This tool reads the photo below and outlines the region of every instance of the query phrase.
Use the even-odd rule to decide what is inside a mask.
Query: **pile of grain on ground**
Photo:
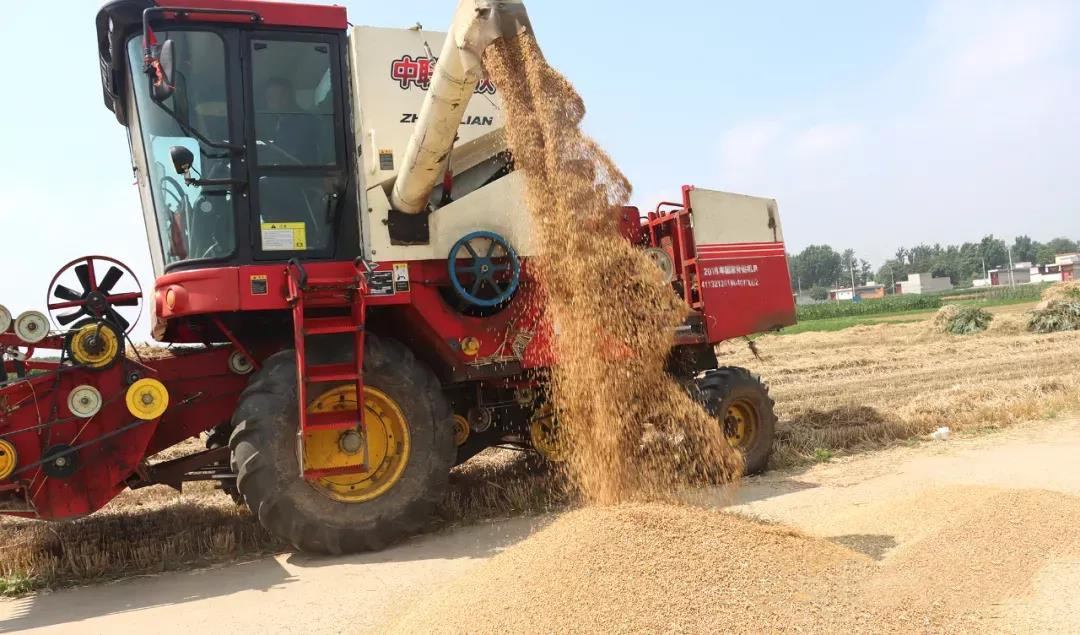
[[[927,622],[943,627],[947,632],[987,630],[984,620],[996,620],[996,607],[1004,600],[1026,595],[1031,591],[1031,579],[1050,561],[1060,558],[1080,558],[1080,500],[1075,496],[1043,490],[1000,490],[956,509],[944,525],[914,542],[901,546],[883,562],[880,571],[861,587],[859,603],[876,613],[893,615],[916,627]],[[1074,589],[1061,589],[1063,595],[1073,595]],[[908,513],[918,516],[917,506]]]
[[[685,319],[688,309],[650,261],[619,234],[615,210],[629,199],[630,185],[608,156],[579,127],[585,112],[584,103],[567,80],[548,65],[530,33],[516,38],[499,40],[485,53],[485,68],[502,95],[507,137],[517,168],[524,174],[528,207],[532,217],[534,253],[531,262],[544,290],[544,313],[555,326],[554,353],[559,362],[553,370],[551,395],[569,454],[565,464],[569,478],[587,501],[608,502],[665,494],[684,479],[731,480],[741,471],[741,457],[727,445],[717,420],[707,415],[664,370],[674,328]],[[679,443],[658,444],[645,450],[638,447],[647,428],[662,433],[654,438],[681,439]]]
[[[828,540],[714,510],[658,504],[636,504],[573,511],[439,591],[396,624],[396,632],[472,633],[661,632],[983,632],[994,627],[999,604],[1030,593],[1033,578],[1049,561],[1080,556],[1080,498],[1041,490],[1003,491],[984,491],[955,513],[940,514],[942,525],[930,531],[914,532],[915,537],[875,563],[869,557]],[[905,511],[913,518],[919,517],[921,505],[937,506],[932,490],[925,501],[916,501]]]
[[[867,443],[924,435],[943,425],[956,430],[1001,426],[1023,420],[1045,418],[1080,404],[1080,377],[1076,371],[1076,361],[1080,356],[1080,334],[1073,332],[1039,334],[1024,332],[1005,338],[991,332],[960,338],[940,334],[928,336],[924,325],[913,323],[854,327],[836,332],[761,337],[755,341],[762,358],[758,360],[744,345],[734,342],[717,347],[721,363],[745,366],[761,374],[769,384],[780,420],[774,466],[812,458],[815,448],[856,448]]]
[[[761,632],[807,628],[838,631],[858,625],[857,608],[851,602],[849,581],[866,578],[872,561],[842,547],[781,527],[768,526],[734,515],[698,508],[659,504],[629,504],[615,507],[591,507],[567,513],[541,531],[443,589],[397,625],[397,632],[541,633],[594,632]]]

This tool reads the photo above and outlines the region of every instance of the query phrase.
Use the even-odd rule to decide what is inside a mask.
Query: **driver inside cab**
[[[283,76],[268,79],[263,88],[262,101],[257,117],[257,128],[260,146],[273,148],[259,157],[262,165],[317,165],[319,129],[316,119],[299,105],[293,84]]]

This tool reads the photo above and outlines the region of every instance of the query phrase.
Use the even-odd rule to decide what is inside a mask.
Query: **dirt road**
[[[381,553],[335,559],[288,555],[203,571],[163,575],[0,602],[0,631],[78,632],[356,632],[375,631],[392,622],[411,605],[547,522],[545,517],[471,527],[419,538]],[[1080,496],[1080,417],[1023,424],[1003,432],[869,453],[798,470],[749,479],[738,492],[735,510],[789,524],[879,559],[888,558],[893,551],[948,524],[951,517],[968,502],[1002,489],[1047,489]],[[1080,596],[1070,591],[1080,586],[1080,561],[1053,561],[1038,573],[1024,593],[993,608],[992,627],[1007,630],[1080,631]]]

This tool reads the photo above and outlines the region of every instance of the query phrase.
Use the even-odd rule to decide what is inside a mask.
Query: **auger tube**
[[[391,206],[398,211],[415,215],[425,210],[432,191],[441,179],[465,109],[482,75],[482,53],[499,37],[513,37],[531,28],[522,0],[461,0],[455,12],[454,18],[432,75],[432,79],[391,192]]]

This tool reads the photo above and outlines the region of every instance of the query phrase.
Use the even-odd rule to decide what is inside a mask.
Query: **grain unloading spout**
[[[499,37],[513,37],[532,28],[522,0],[461,0],[431,78],[431,82],[391,193],[391,204],[395,210],[411,214],[419,213],[426,209],[432,190],[441,179],[465,109],[483,73],[482,54]]]

